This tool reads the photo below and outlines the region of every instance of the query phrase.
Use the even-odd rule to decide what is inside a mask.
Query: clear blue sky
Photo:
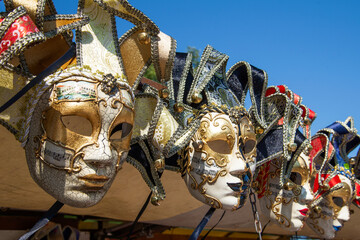
[[[360,78],[359,74],[360,64],[360,1],[352,0],[343,1],[327,0],[278,0],[274,1],[264,0],[248,0],[214,1],[196,0],[168,1],[130,0],[131,4],[141,10],[147,15],[159,26],[160,30],[173,37],[177,40],[178,46],[177,51],[186,51],[187,46],[194,46],[202,51],[208,43],[218,50],[230,56],[228,68],[238,61],[245,61],[268,72],[270,85],[285,84],[296,93],[303,97],[303,102],[318,114],[313,126],[312,134],[336,120],[344,121],[347,116],[353,116],[355,120],[355,125],[360,131],[360,114],[357,106],[360,87]],[[76,11],[77,1],[63,0],[53,0],[59,13],[72,13]],[[119,21],[122,26],[120,31],[124,32],[132,26]],[[1,3],[0,11],[4,9]]]

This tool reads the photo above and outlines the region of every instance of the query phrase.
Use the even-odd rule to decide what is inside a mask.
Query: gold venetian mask
[[[251,181],[252,175],[249,168],[249,162],[253,161],[256,156],[256,139],[253,127],[247,116],[243,116],[240,121],[240,126],[232,122],[227,114],[211,112],[203,116],[200,122],[200,127],[192,139],[187,150],[187,164],[184,179],[188,186],[190,193],[197,199],[217,208],[235,210],[241,207],[246,199]]]
[[[310,186],[310,170],[308,157],[302,152],[295,161],[288,178],[282,188],[280,184],[282,159],[277,159],[273,160],[267,164],[265,164],[260,168],[257,180],[260,184],[258,191],[258,196],[263,215],[268,217],[272,221],[277,223],[282,227],[289,229],[292,231],[297,231],[303,227],[303,222],[307,216],[308,210],[308,205],[313,199],[313,195]]]
[[[96,75],[91,75],[94,79],[85,78],[82,74],[81,76],[67,78],[54,84],[40,99],[34,111],[33,120],[30,130],[29,137],[30,141],[26,146],[27,159],[30,172],[35,181],[47,192],[61,202],[76,207],[88,207],[94,205],[105,195],[126,157],[129,150],[134,117],[133,100],[129,87],[125,84],[114,82],[107,85]],[[69,76],[64,73],[64,77]]]
[[[50,107],[43,112],[42,123],[46,140],[51,142],[50,144],[60,145],[77,156],[83,148],[90,145],[97,144],[100,132],[102,129],[102,122],[105,118],[102,115],[99,104],[104,104],[103,100],[98,100],[96,96],[95,91],[97,84],[93,83],[85,83],[80,87],[83,92],[86,87],[89,93],[84,94],[86,97],[78,95],[76,99],[64,99],[63,96],[59,99],[57,95],[53,96]],[[132,109],[123,104],[120,99],[113,99],[110,105],[105,104],[104,108],[111,108],[116,110],[110,118],[105,130],[109,144],[121,155],[122,152],[129,150],[134,113]],[[72,159],[68,166],[63,167],[69,171],[79,170],[79,166],[75,167],[73,164],[75,159]],[[67,82],[56,85],[54,93],[61,91],[58,90],[65,87]],[[56,162],[53,157],[46,157],[42,160],[51,160],[47,163],[57,166]],[[48,149],[43,151],[43,154],[54,155],[49,153],[52,151]],[[69,95],[75,95],[68,92]],[[118,161],[117,167],[120,165]],[[60,166],[64,165],[62,162]]]

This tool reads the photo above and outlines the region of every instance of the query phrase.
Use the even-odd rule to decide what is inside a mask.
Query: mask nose
[[[303,202],[307,204],[309,204],[312,200],[313,202],[314,196],[312,190],[309,183],[305,183],[307,184],[304,184],[302,190]]]
[[[114,160],[114,151],[115,151],[111,146],[109,141],[104,137],[100,135],[99,136],[97,143],[85,148],[84,149],[85,156],[84,156],[83,160],[87,163],[93,164],[96,165],[110,165]]]
[[[237,177],[238,177],[248,171],[249,171],[248,165],[246,163],[242,157],[240,152],[238,152],[234,154],[236,154],[236,158],[230,158],[229,169],[229,173],[234,176]]]
[[[348,206],[343,206],[339,212],[337,218],[339,220],[344,221],[344,222],[349,220],[350,218],[350,211]]]

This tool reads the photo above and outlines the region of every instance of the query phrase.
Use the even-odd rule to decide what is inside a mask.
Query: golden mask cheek
[[[328,202],[330,207],[332,207],[334,212],[334,217],[336,218],[343,207],[349,205],[351,201],[352,191],[349,185],[348,184],[343,182],[343,186],[341,188],[334,191],[330,193],[327,197]]]

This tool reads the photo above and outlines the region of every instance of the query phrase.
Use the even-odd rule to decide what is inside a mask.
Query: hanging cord
[[[255,195],[252,190],[251,188],[250,191],[249,197],[252,208],[252,209],[254,220],[255,229],[259,236],[258,240],[262,240],[262,228],[261,223],[259,217],[259,216],[256,205],[256,199]]]
[[[127,240],[130,240],[130,238],[133,232],[135,226],[147,207],[152,195],[152,193],[151,191],[147,198],[144,204],[141,209],[136,218],[131,226],[130,230],[127,236]]]
[[[127,236],[127,240],[130,240],[130,238],[134,230],[134,229],[140,218],[146,209],[151,199],[151,197],[153,193],[151,190],[144,204],[141,209],[136,218],[131,226],[130,230]],[[157,171],[159,179],[160,180],[164,172],[163,173],[163,169],[162,171]]]
[[[270,222],[270,219],[264,226],[261,232],[261,235],[263,235],[263,233],[267,226]]]
[[[225,210],[224,210],[222,215],[216,224],[205,234],[201,240],[205,240],[208,235],[220,222],[224,216],[226,212]]]
[[[140,218],[146,209],[150,201],[152,195],[152,191],[151,190],[144,204],[141,209],[136,218],[131,226],[130,230],[127,236],[127,240],[130,240],[130,238],[132,234],[134,229]],[[163,173],[164,172],[157,173],[159,174],[159,179],[160,179]]]
[[[211,217],[215,211],[216,209],[212,207],[211,207],[205,215],[199,224],[195,229],[192,234],[189,238],[189,240],[197,240],[204,227],[205,227]]]
[[[71,48],[61,57],[53,63],[43,71],[34,78],[17,93],[10,99],[4,104],[0,107],[0,113],[4,111],[18,100],[24,95],[33,87],[39,83],[45,78],[57,70],[64,64],[73,57],[75,56],[76,52],[76,45],[72,44]]]
[[[28,232],[20,237],[19,240],[26,240],[29,238],[36,232],[46,225],[58,212],[62,207],[64,204],[58,201],[56,201],[52,206],[43,216]]]

